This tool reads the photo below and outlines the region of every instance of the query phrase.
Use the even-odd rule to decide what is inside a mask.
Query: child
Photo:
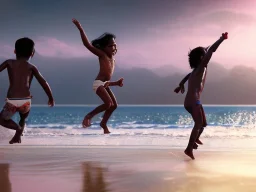
[[[118,86],[123,87],[123,78],[122,78],[115,82],[110,82],[110,80],[114,71],[115,63],[114,56],[117,51],[117,47],[115,41],[115,37],[113,34],[105,33],[101,36],[90,43],[80,23],[75,19],[73,19],[73,22],[76,26],[80,32],[81,37],[83,43],[85,47],[99,58],[100,70],[93,84],[93,89],[96,93],[102,100],[104,103],[96,108],[85,116],[82,124],[84,128],[91,126],[91,119],[96,115],[104,111],[105,111],[103,118],[100,124],[104,131],[104,135],[110,133],[107,126],[107,122],[113,112],[117,107],[117,103],[116,99],[109,86]]]
[[[17,130],[14,136],[10,141],[9,144],[17,143],[21,143],[21,136],[23,132],[25,124],[25,121],[29,114],[31,105],[31,100],[30,87],[33,77],[35,77],[43,88],[47,95],[49,99],[48,104],[50,106],[54,106],[54,101],[51,90],[48,84],[35,66],[28,62],[29,59],[33,57],[35,51],[34,48],[34,43],[32,39],[26,38],[22,38],[17,40],[15,44],[15,48],[16,60],[9,59],[3,62],[0,66],[0,72],[7,68],[10,83],[7,95],[6,103],[3,108],[0,114],[0,125],[9,129]],[[19,112],[20,120],[19,125],[14,122],[11,118],[17,112]]]
[[[196,143],[201,144],[203,143],[199,139],[200,136],[207,124],[205,116],[204,110],[200,101],[200,96],[203,90],[206,78],[207,66],[212,56],[213,52],[215,52],[219,46],[224,40],[228,38],[228,33],[223,33],[219,40],[218,40],[210,47],[206,48],[198,47],[190,51],[189,55],[189,61],[190,67],[194,70],[184,78],[181,82],[179,86],[174,90],[177,94],[180,90],[182,94],[185,92],[184,85],[187,80],[189,80],[188,85],[188,91],[185,99],[184,106],[186,110],[190,113],[195,123],[193,130],[192,130],[188,145],[184,152],[187,155],[194,160],[193,149],[198,148]]]

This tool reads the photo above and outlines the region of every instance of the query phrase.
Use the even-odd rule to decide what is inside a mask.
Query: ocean
[[[82,120],[87,113],[96,106],[56,106],[52,108],[45,106],[33,106],[26,124],[25,133],[22,139],[22,145],[59,145],[63,146],[67,145],[86,146],[146,146],[152,147],[156,146],[165,147],[186,147],[193,124],[192,119],[182,106],[119,106],[110,119],[108,124],[111,134],[105,136],[99,125],[102,113],[93,118],[91,127],[84,129],[81,125]],[[256,106],[204,106],[208,124],[200,139],[204,142],[204,147],[211,148],[256,148]],[[0,127],[0,145],[7,145],[14,132]],[[18,122],[19,116],[15,115],[13,119]]]

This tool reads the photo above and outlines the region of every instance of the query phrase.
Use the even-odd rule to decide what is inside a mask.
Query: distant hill
[[[89,59],[68,59],[46,58],[39,55],[35,55],[31,62],[35,64],[51,86],[57,104],[97,104],[102,103],[92,90],[92,84],[99,70],[99,66],[97,58]],[[186,71],[172,73],[171,69],[175,69],[175,67],[170,67],[170,73],[164,70],[165,75],[161,75],[161,67],[159,71],[140,68],[124,69],[117,66],[113,78],[114,81],[124,76],[124,88],[114,87],[113,90],[118,100],[119,104],[182,104],[186,95],[176,94],[172,91],[178,84],[181,79],[190,71]],[[254,82],[256,82],[256,72],[254,69],[242,66],[237,66],[230,70],[226,69],[221,65],[213,62],[209,64],[207,82],[202,97],[202,103],[209,104],[256,104],[256,87]],[[43,90],[34,78],[32,85],[33,103],[38,104],[47,104],[47,98]],[[0,101],[4,102],[8,85],[7,71],[0,73]]]
[[[151,69],[154,73],[161,77],[165,77],[176,74],[185,74],[186,72],[187,71],[182,68],[178,67],[177,67],[173,65],[167,65],[163,66]]]

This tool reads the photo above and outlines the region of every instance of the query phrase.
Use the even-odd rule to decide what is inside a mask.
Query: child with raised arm
[[[174,90],[177,94],[180,90],[182,94],[185,92],[184,85],[188,79],[188,89],[184,103],[185,108],[191,115],[193,119],[195,124],[192,130],[189,141],[188,145],[184,152],[187,155],[192,159],[195,159],[193,153],[193,149],[198,148],[196,143],[201,144],[203,143],[199,139],[200,136],[207,124],[203,107],[200,101],[200,96],[203,90],[206,78],[207,70],[207,66],[212,56],[213,52],[215,52],[219,46],[224,40],[228,38],[228,33],[223,33],[221,37],[211,46],[207,48],[198,47],[190,51],[189,55],[189,61],[190,67],[194,70],[186,76],[181,82],[179,86]]]
[[[9,144],[17,143],[21,143],[21,136],[23,132],[25,124],[25,121],[29,114],[31,105],[31,100],[30,87],[33,77],[35,77],[43,88],[47,95],[49,99],[48,104],[50,106],[54,106],[54,101],[50,87],[46,81],[35,66],[28,62],[29,59],[33,57],[35,51],[34,48],[34,43],[32,39],[26,38],[21,38],[16,41],[15,47],[16,60],[11,59],[4,61],[0,66],[0,73],[5,69],[7,69],[10,83],[7,95],[6,102],[0,114],[0,125],[9,129],[17,130],[14,136],[10,141]],[[10,118],[17,112],[19,112],[20,118],[19,124],[17,124]]]
[[[86,48],[99,58],[100,70],[93,84],[93,89],[96,93],[101,99],[104,103],[96,108],[85,116],[82,124],[84,128],[91,126],[91,119],[96,115],[104,111],[105,111],[103,118],[100,124],[104,131],[104,135],[110,133],[110,132],[107,126],[107,123],[111,115],[117,107],[117,102],[115,97],[113,93],[109,87],[112,86],[118,86],[123,87],[123,78],[122,78],[115,82],[109,82],[112,76],[114,71],[115,63],[114,55],[116,54],[117,50],[117,46],[115,40],[115,35],[107,33],[105,33],[101,36],[90,43],[80,23],[75,19],[73,19],[73,22],[76,26],[80,32],[81,38],[83,43]]]

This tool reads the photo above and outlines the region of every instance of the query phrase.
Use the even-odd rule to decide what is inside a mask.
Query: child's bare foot
[[[21,143],[21,131],[16,131],[16,132],[14,136],[9,142],[9,144],[20,143]]]
[[[82,123],[83,128],[86,128],[91,126],[91,118],[90,118],[87,116],[86,115]]]
[[[203,145],[203,144],[198,138],[195,142],[198,144]]]
[[[104,130],[104,134],[108,134],[111,133],[108,128],[106,124],[100,123],[100,125],[103,129]]]
[[[195,159],[193,155],[193,151],[190,151],[186,149],[184,152],[184,153],[192,159],[194,160]]]
[[[9,144],[20,143],[21,143],[21,137],[19,136],[14,136],[9,142]]]
[[[193,149],[195,149],[195,151],[198,147],[199,146],[195,143],[194,142]]]

